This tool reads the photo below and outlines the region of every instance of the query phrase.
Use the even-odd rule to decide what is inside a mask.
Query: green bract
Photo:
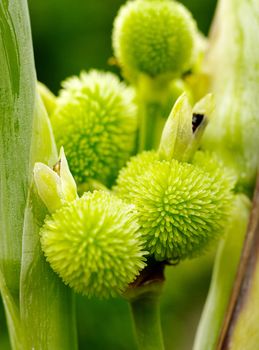
[[[46,257],[54,271],[59,274],[63,281],[77,292],[90,296],[108,297],[122,292],[136,277],[145,265],[144,253],[142,249],[142,243],[139,232],[139,226],[134,217],[133,207],[124,203],[119,199],[106,192],[96,191],[92,193],[87,193],[82,197],[64,206],[46,219],[41,231],[41,244]]]
[[[189,162],[192,158],[200,143],[201,138],[213,111],[214,104],[213,97],[211,94],[205,96],[192,107],[186,94],[184,92],[177,100],[167,120],[163,130],[158,151],[159,153],[160,159],[168,160],[175,159],[182,161]]]
[[[137,124],[137,116],[136,107],[134,103],[134,94],[133,90],[120,81],[114,74],[91,71],[88,73],[83,72],[79,77],[74,77],[70,78],[63,83],[63,89],[57,101],[58,106],[51,118],[56,139],[58,146],[64,146],[69,164],[72,172],[78,184],[81,184],[91,179],[96,179],[109,186],[114,180],[118,171],[125,163],[135,148],[135,140]]]
[[[138,1],[129,1],[129,2],[121,8],[114,23],[113,38],[113,44],[115,55],[123,69],[127,77],[134,80],[139,73],[143,73],[153,77],[166,74],[174,77],[179,75],[190,68],[195,57],[195,47],[196,25],[189,11],[182,5],[174,1],[150,1],[146,0]]]
[[[137,210],[137,217],[141,226],[141,231],[146,242],[146,249],[155,256],[157,260],[183,259],[197,255],[213,240],[223,231],[231,205],[233,181],[229,177],[225,177],[223,171],[220,167],[214,172],[208,172],[203,168],[191,164],[181,163],[176,160],[168,161],[159,161],[153,152],[146,152],[133,158],[126,168],[121,171],[115,190],[118,195],[129,203],[134,203]],[[150,162],[146,161],[149,156]]]

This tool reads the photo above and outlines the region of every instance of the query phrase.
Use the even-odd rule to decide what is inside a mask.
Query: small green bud
[[[117,175],[118,170],[123,166],[132,153],[135,147],[135,143],[137,124],[137,109],[134,103],[134,94],[133,90],[120,81],[114,74],[91,71],[88,73],[82,72],[79,77],[74,77],[70,78],[63,83],[63,88],[57,101],[58,106],[51,118],[55,136],[58,146],[64,146],[66,151],[71,170],[78,184],[80,185],[92,179],[98,180],[108,186],[113,182]]]
[[[81,198],[67,204],[46,219],[40,233],[42,248],[53,270],[60,275],[64,282],[77,292],[88,296],[109,297],[123,292],[145,266],[145,261],[142,241],[139,232],[139,226],[134,216],[133,206],[126,204],[108,192],[96,191],[92,193],[87,193]]]
[[[185,93],[178,98],[166,123],[163,131],[159,148],[159,155],[161,159],[169,160],[174,159],[185,161],[190,161],[192,157],[199,145],[200,141],[202,135],[214,108],[214,100],[211,94],[206,95],[203,99],[196,103],[192,109],[187,96]]]
[[[72,201],[77,198],[77,190],[75,182],[73,177],[70,172],[63,148],[61,148],[59,162],[55,165],[54,170],[42,163],[36,163],[34,167],[34,179],[38,193],[40,197],[48,209],[50,213],[54,212],[58,209],[65,203],[69,201]]]
[[[156,77],[162,75],[167,75],[171,78],[179,75],[190,68],[195,58],[195,42],[197,31],[196,24],[188,10],[182,5],[174,1],[150,1],[146,0],[139,1],[128,1],[120,10],[114,23],[113,38],[113,46],[115,55],[125,74],[131,80],[136,80],[139,74],[145,74],[151,77]]]
[[[181,163],[176,160],[168,161],[159,161],[154,152],[146,152],[133,158],[126,168],[121,171],[115,189],[117,195],[128,202],[135,204],[137,211],[137,217],[141,226],[142,237],[146,240],[146,249],[158,260],[182,259],[195,256],[202,251],[223,232],[231,206],[233,181],[226,176],[220,167],[213,173],[195,165],[185,163]]]
[[[36,163],[34,167],[34,179],[38,193],[41,199],[44,203],[50,212],[53,212],[62,206],[62,199],[61,180],[57,173],[53,171],[50,167],[42,163]]]

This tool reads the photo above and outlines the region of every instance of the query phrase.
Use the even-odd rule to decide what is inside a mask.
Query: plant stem
[[[162,337],[162,333],[161,329],[160,318],[159,295],[155,292],[150,291],[132,300],[130,303],[133,320],[135,327],[135,331],[138,345],[140,350],[163,350],[164,348]]]
[[[145,268],[134,282],[128,289],[125,294],[125,296],[129,302],[132,314],[132,318],[139,350],[162,350],[164,349],[162,333],[160,321],[160,309],[159,305],[164,279],[164,268],[165,266],[163,262],[150,261],[149,265]]]
[[[173,105],[173,97],[170,98],[170,85],[168,81],[157,79],[152,79],[144,75],[139,78],[137,89],[137,96],[139,108],[140,125],[139,126],[139,145],[138,150],[140,151],[154,149],[158,147],[163,128],[167,117]]]
[[[150,102],[142,102],[139,107],[140,119],[140,123],[139,146],[139,151],[155,149],[158,146],[162,132],[165,122],[165,118],[162,117],[161,112],[161,107],[158,103]]]
[[[258,347],[259,336],[258,332],[259,308],[258,294],[259,290],[259,208],[259,173],[257,179],[257,184],[254,193],[253,204],[244,244],[235,281],[233,288],[231,297],[225,317],[224,322],[218,344],[217,350],[225,349],[223,350],[232,349],[239,350],[243,349],[252,350]]]
[[[225,235],[219,245],[216,258],[214,265],[210,288],[195,339],[193,350],[215,350],[222,330],[228,307],[231,297],[233,286],[236,276],[243,245],[251,208],[251,202],[245,195],[237,195],[233,204],[233,208],[230,220],[226,229]]]

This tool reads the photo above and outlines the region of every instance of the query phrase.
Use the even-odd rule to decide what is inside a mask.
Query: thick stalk
[[[140,122],[139,129],[139,141],[138,150],[140,151],[154,149],[158,147],[165,122],[173,105],[174,99],[170,91],[170,85],[168,81],[156,80],[143,75],[139,79],[137,87],[137,99],[139,107],[139,118]]]
[[[132,314],[133,319],[135,327],[135,331],[138,345],[140,350],[164,350],[160,320],[160,311],[159,296],[152,292],[144,295],[134,300],[130,303]]]
[[[194,346],[193,350],[215,350],[220,336],[230,301],[234,282],[237,274],[239,262],[241,254],[250,212],[251,204],[248,198],[243,195],[238,195],[235,200],[234,206],[229,224],[226,230],[225,236],[219,245],[213,270],[212,279],[209,292],[196,335]]]
[[[139,105],[140,122],[139,145],[139,151],[147,150],[156,149],[159,143],[164,125],[166,120],[162,114],[162,108],[160,104],[156,102],[148,101],[142,101]]]
[[[141,274],[128,290],[125,295],[125,296],[129,302],[132,314],[132,318],[137,342],[139,350],[164,350],[164,348],[160,318],[160,296],[162,292],[164,277],[164,267],[163,263],[157,263],[155,264],[151,264],[141,272]]]
[[[251,214],[248,228],[237,275],[234,285],[230,301],[219,340],[217,350],[240,350],[244,349],[249,350],[253,350],[258,347],[259,339],[258,325],[259,321],[259,301],[258,297],[259,291],[259,175],[258,175],[256,188],[254,194],[253,206]]]

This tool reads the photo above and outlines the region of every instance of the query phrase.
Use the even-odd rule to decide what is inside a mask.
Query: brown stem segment
[[[259,175],[258,173],[256,187],[254,192],[253,205],[251,214],[243,249],[235,282],[226,315],[224,320],[222,329],[217,347],[217,350],[227,350],[230,346],[230,341],[239,315],[242,310],[242,306],[247,296],[257,261],[259,249]]]

